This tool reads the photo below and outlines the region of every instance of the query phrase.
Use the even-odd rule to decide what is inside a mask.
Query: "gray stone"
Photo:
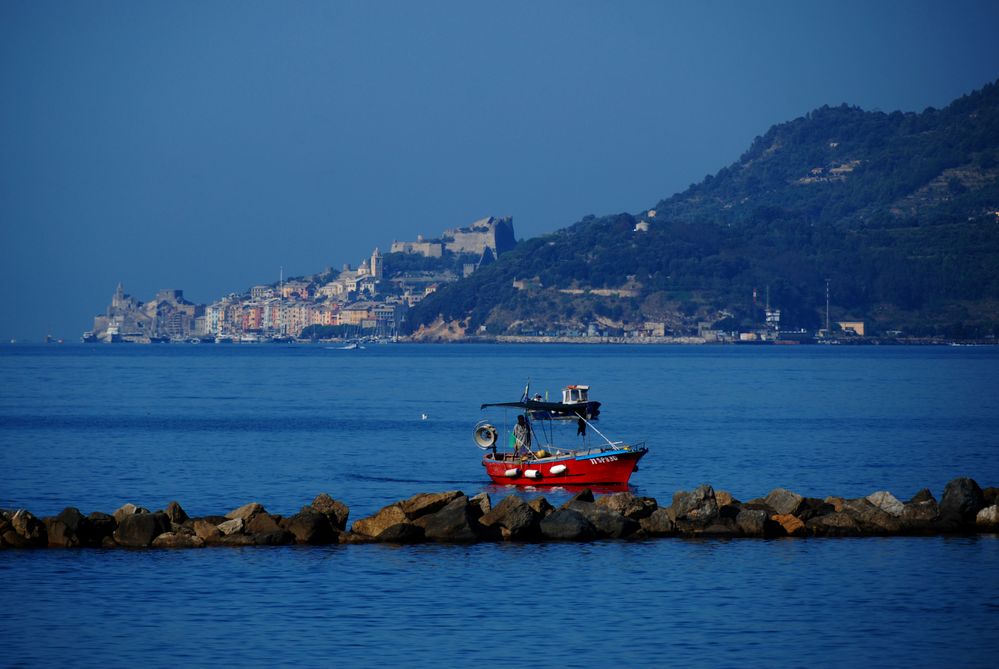
[[[424,529],[412,523],[398,523],[387,528],[380,533],[375,539],[380,542],[398,544],[409,544],[420,543],[426,541],[426,537]]]
[[[843,512],[851,516],[857,523],[860,529],[866,534],[896,534],[903,528],[900,519],[887,513],[874,505],[865,498],[845,500],[843,504]]]
[[[189,517],[177,501],[172,501],[166,507],[165,512],[172,523],[181,525],[188,521]]]
[[[985,528],[995,528],[999,527],[999,505],[993,505],[982,509],[981,509],[976,516],[976,525]]]
[[[130,515],[122,515],[114,534],[114,540],[120,545],[127,547],[149,547],[156,537],[170,530],[170,521],[166,514],[162,512],[154,513],[138,513]]]
[[[9,521],[14,531],[23,541],[18,543],[22,544],[26,547],[44,547],[48,544],[47,532],[45,524],[28,511],[24,509],[20,509],[11,516]]]
[[[676,529],[675,525],[666,508],[657,508],[652,513],[645,517],[639,519],[640,528],[651,536],[666,536],[675,534]]]
[[[523,499],[516,495],[510,495],[502,500],[494,508],[479,519],[480,524],[486,528],[495,528],[503,539],[511,541],[534,539],[538,536],[540,516]]]
[[[679,531],[695,531],[711,525],[719,517],[719,510],[713,488],[707,484],[703,484],[691,492],[679,491],[674,494],[672,503],[669,509],[670,515]]]
[[[861,534],[861,530],[855,519],[844,511],[835,512],[811,519],[805,524],[808,531],[817,536],[856,536]]]
[[[625,517],[619,513],[593,503],[573,501],[568,508],[583,514],[596,530],[598,537],[621,538],[632,535],[641,527],[638,521]]]
[[[342,502],[334,500],[331,496],[326,493],[321,493],[312,502],[311,506],[319,512],[328,516],[336,527],[341,530],[345,530],[349,515],[349,507]]]
[[[408,522],[410,520],[402,509],[399,504],[393,504],[383,508],[372,516],[360,519],[354,522],[352,528],[353,533],[364,535],[371,537],[375,537],[389,527],[396,524]]]
[[[974,524],[977,514],[984,506],[984,496],[982,490],[973,479],[962,477],[950,481],[946,486],[939,505],[941,518],[946,521],[956,522],[963,525]]]
[[[220,535],[211,537],[204,539],[205,546],[218,547],[246,547],[256,545],[256,538],[252,536],[243,534]]]
[[[120,524],[123,517],[138,514],[149,513],[149,510],[131,503],[125,503],[112,514],[116,522]]]
[[[917,533],[934,531],[940,516],[939,505],[928,489],[922,489],[909,502],[905,504],[900,519],[904,528],[910,532]]]
[[[788,514],[793,515],[797,515],[800,511],[804,503],[804,497],[784,488],[777,488],[772,491],[766,496],[764,500],[766,504],[773,508],[776,513],[782,515]]]
[[[275,518],[266,512],[262,512],[252,516],[249,521],[245,523],[244,532],[251,534],[266,534],[281,531],[279,524]],[[333,522],[333,518],[329,519]]]
[[[243,532],[244,528],[244,521],[242,517],[235,517],[231,519],[219,524],[217,528],[221,534],[226,536]]]
[[[542,518],[551,514],[556,509],[543,497],[537,497],[528,501],[528,506]]]
[[[647,517],[658,507],[655,499],[644,497],[638,497],[629,492],[621,492],[603,496],[596,500],[596,504],[629,518],[636,520]]]
[[[485,515],[487,513],[492,509],[490,496],[485,492],[481,492],[469,499],[469,504],[473,505],[479,509],[479,516]]]
[[[755,509],[741,509],[735,519],[736,524],[740,531],[747,536],[760,537],[764,536],[766,523],[769,519],[766,511]]]
[[[586,541],[596,538],[596,530],[587,518],[582,514],[571,509],[563,508],[553,512],[541,521],[540,528],[542,535],[546,538],[555,540],[576,541]]]
[[[463,495],[455,499],[442,509],[432,515],[424,528],[427,538],[438,542],[455,543],[468,543],[476,541],[480,536],[479,524],[470,506],[468,498]]]
[[[254,545],[263,546],[270,546],[287,545],[295,543],[295,537],[291,532],[279,528],[274,531],[259,533],[252,536]]]
[[[408,520],[413,520],[436,512],[444,508],[456,499],[465,495],[459,490],[454,490],[436,493],[421,493],[397,504]]]
[[[867,496],[866,499],[876,507],[889,514],[895,517],[900,517],[904,511],[904,504],[888,491],[878,491]]]
[[[236,519],[241,519],[244,523],[257,514],[267,512],[261,503],[255,502],[251,502],[235,509],[226,514],[226,518],[231,520]]]
[[[297,542],[315,545],[323,545],[338,542],[339,531],[334,526],[327,515],[317,512],[301,512],[286,519],[286,529],[294,535]]]
[[[117,524],[113,516],[102,512],[91,512],[87,517],[90,526],[91,538],[91,545],[96,546],[101,546],[105,538],[113,537]]]

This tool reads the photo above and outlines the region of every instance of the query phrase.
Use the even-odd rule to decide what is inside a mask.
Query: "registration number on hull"
[[[598,464],[612,462],[619,460],[617,456],[603,456],[601,457],[591,458],[589,459],[591,463]]]

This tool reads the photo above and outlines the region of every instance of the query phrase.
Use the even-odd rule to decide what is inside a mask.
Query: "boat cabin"
[[[562,404],[576,404],[588,402],[588,395],[589,385],[571,385],[566,387],[562,391]]]

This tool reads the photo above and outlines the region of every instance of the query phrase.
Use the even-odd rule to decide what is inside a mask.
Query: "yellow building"
[[[859,336],[865,336],[865,323],[862,321],[845,321],[836,323],[845,334],[853,334]]]

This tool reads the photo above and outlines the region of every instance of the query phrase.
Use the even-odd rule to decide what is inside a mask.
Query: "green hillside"
[[[588,217],[558,232],[524,242],[496,262],[425,300],[408,316],[411,330],[442,321],[463,324],[467,333],[512,334],[539,331],[585,331],[589,326],[627,330],[648,322],[664,323],[668,334],[692,334],[703,321],[727,330],[748,326],[761,318],[764,295],[783,312],[784,327],[818,328],[824,319],[826,279],[830,281],[833,319],[865,319],[876,333],[896,329],[915,336],[981,337],[999,334],[999,81],[963,97],[942,110],[928,109],[921,113],[871,112],[847,106],[820,108],[798,119],[772,127],[735,163],[640,214]]]

